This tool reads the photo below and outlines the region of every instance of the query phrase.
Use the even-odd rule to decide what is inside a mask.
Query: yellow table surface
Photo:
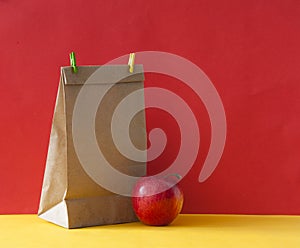
[[[201,248],[218,247],[237,247],[241,248],[250,247],[270,247],[274,248],[279,247],[300,247],[300,216],[278,216],[212,215],[180,215],[170,226],[158,227],[146,226],[138,222],[133,223],[92,227],[79,229],[68,230],[40,219],[35,215],[0,215],[0,248],[11,247],[33,248],[36,247],[70,247],[74,248],[79,247],[117,247],[167,247],[171,248],[178,247],[197,247]]]

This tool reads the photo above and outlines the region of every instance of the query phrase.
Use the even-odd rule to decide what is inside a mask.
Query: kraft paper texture
[[[92,180],[82,167],[75,151],[72,135],[72,119],[74,106],[77,96],[86,81],[100,66],[80,66],[77,73],[73,72],[71,67],[62,67],[60,80],[52,124],[47,158],[38,216],[48,221],[67,228],[76,228],[89,226],[122,223],[138,221],[132,208],[130,197],[121,196],[111,192],[102,187]],[[114,85],[108,92],[100,103],[95,120],[95,133],[99,147],[107,159],[113,167],[126,174],[134,176],[143,176],[146,172],[146,163],[131,161],[122,155],[115,146],[111,136],[111,119],[115,108],[122,99],[133,91],[143,88],[144,75],[142,65],[135,65],[135,74],[130,74],[127,65],[107,65],[102,67],[104,70],[103,77],[87,86],[90,92],[102,90],[104,85],[114,83],[115,76],[121,76],[123,79]],[[137,148],[146,149],[146,143],[145,113],[141,110],[132,121],[130,131],[130,137]],[[137,104],[144,104],[144,98],[135,95]]]

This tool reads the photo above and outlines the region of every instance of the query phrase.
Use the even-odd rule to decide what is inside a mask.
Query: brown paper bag
[[[95,133],[99,147],[111,165],[122,173],[134,176],[143,176],[146,172],[145,162],[135,162],[123,156],[115,146],[112,138],[110,126],[113,112],[122,99],[132,92],[143,88],[144,75],[142,65],[136,65],[134,74],[129,73],[127,65],[107,65],[102,67],[101,78],[86,86],[85,82],[100,66],[86,66],[78,67],[78,72],[74,73],[71,67],[62,67],[61,75],[52,125],[50,139],[38,216],[48,221],[67,228],[74,228],[137,221],[136,217],[132,208],[130,197],[117,194],[109,191],[97,183],[87,174],[79,160],[75,150],[72,135],[72,122],[73,112],[77,96],[85,83],[85,90],[92,95],[94,92],[101,91],[106,84],[114,84],[99,104],[95,120]],[[134,145],[140,149],[146,149],[146,141],[145,118],[143,109],[134,117],[130,126],[130,137]],[[139,104],[144,104],[144,98],[136,95],[134,101]],[[117,78],[123,78],[118,82],[113,82]]]

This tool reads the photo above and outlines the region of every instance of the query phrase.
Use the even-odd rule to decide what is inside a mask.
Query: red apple
[[[139,179],[133,189],[132,198],[133,208],[139,220],[146,225],[161,226],[170,224],[177,216],[180,212],[182,208],[183,202],[183,193],[181,189],[177,185],[168,178],[160,179],[153,177],[144,177]]]

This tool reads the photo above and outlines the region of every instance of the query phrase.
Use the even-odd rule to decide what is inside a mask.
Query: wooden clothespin
[[[128,64],[129,66],[129,72],[132,73],[133,73],[134,69],[134,63],[135,57],[135,53],[130,53],[129,58]]]

